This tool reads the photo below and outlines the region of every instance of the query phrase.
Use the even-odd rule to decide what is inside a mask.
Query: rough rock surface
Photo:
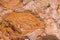
[[[19,1],[19,0],[0,0],[0,29],[1,29],[0,31],[0,40],[11,40],[8,36],[5,36],[5,34],[3,32],[6,32],[4,31],[2,32],[1,30],[3,29],[1,28],[2,26],[1,26],[1,23],[5,23],[1,21],[5,18],[5,15],[7,15],[11,13],[12,14],[12,12],[21,13],[21,12],[29,12],[32,13],[37,19],[42,20],[44,22],[44,28],[43,29],[39,28],[30,33],[25,34],[26,35],[19,39],[19,38],[18,39],[14,39],[14,38],[12,40],[60,40],[60,0],[23,0],[23,1],[22,0]],[[14,22],[14,17],[12,17],[12,21]],[[10,3],[8,4],[9,6],[6,6],[7,5],[6,2]],[[2,24],[2,25],[5,25],[5,24]],[[7,31],[10,31],[10,30],[7,30]],[[16,5],[18,5],[17,7]],[[8,7],[7,9],[6,7]],[[41,26],[42,28],[43,26]],[[8,27],[7,29],[9,29]],[[13,5],[11,6],[11,5]],[[17,24],[17,22],[16,23]],[[32,25],[33,25],[34,23]],[[4,28],[3,28],[5,30]],[[16,29],[18,29],[16,28]],[[19,35],[17,34],[17,35]],[[8,2],[9,1],[9,2]],[[18,1],[18,2],[17,1]],[[5,4],[5,5],[4,4]],[[6,7],[5,7],[6,6]],[[12,15],[13,16],[13,15]],[[9,17],[9,16],[8,16]],[[17,16],[16,16],[17,17]],[[22,16],[23,17],[23,16]],[[15,18],[16,19],[16,18]],[[18,19],[18,18],[17,18]],[[10,19],[9,19],[10,20]],[[30,21],[29,22],[30,22]],[[7,24],[7,23],[6,23]],[[14,24],[14,23],[13,23]],[[19,24],[18,24],[19,25]],[[27,25],[27,24],[26,25]],[[8,34],[7,34],[8,35]],[[51,38],[52,37],[52,38]]]

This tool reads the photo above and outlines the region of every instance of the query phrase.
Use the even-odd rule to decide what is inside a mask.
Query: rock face
[[[35,17],[34,15],[29,12],[30,13],[26,12],[16,13],[17,12],[12,12],[12,13],[5,15],[2,21],[2,23],[0,27],[1,32],[7,36],[11,39],[15,40],[15,39],[19,40],[16,38],[20,38],[26,35],[27,34],[32,32],[40,28],[41,29],[45,28],[44,27],[44,22]]]
[[[0,40],[60,40],[60,0],[0,0]]]
[[[15,9],[20,7],[22,3],[22,0],[0,0],[0,3],[7,9]]]

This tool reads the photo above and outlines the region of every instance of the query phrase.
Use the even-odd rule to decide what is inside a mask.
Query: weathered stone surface
[[[18,22],[19,20],[24,21],[25,23],[21,23],[24,24],[23,28],[26,28],[26,30],[30,28],[32,26],[34,25],[35,26],[35,23],[39,23],[39,20],[43,20],[43,23],[41,25],[38,25],[42,27],[41,25],[44,24],[44,28],[42,29],[41,28],[35,29],[35,27],[32,28],[34,31],[30,33],[27,33],[26,36],[31,40],[36,40],[36,39],[38,40],[40,40],[41,37],[38,37],[38,39],[37,39],[37,36],[41,36],[43,37],[46,38],[46,35],[53,35],[56,36],[58,39],[57,40],[60,39],[60,31],[59,30],[60,30],[60,0],[23,0],[23,1],[17,2],[17,1],[19,1],[19,0],[10,0],[10,1],[12,1],[12,3],[9,2],[9,6],[7,6],[5,2],[6,0],[0,0],[0,19],[1,21],[0,22],[2,22],[2,19],[4,19],[5,18],[5,15],[9,17],[6,17],[6,21],[8,19],[8,20],[11,20],[11,24],[13,24],[14,26],[17,26],[18,25],[19,28],[20,25],[19,24],[21,24],[20,22]],[[1,40],[7,40],[8,38],[10,40],[9,37],[6,37],[4,34],[2,34],[2,32],[1,32]],[[11,30],[10,32],[12,32],[11,35],[13,32],[10,28],[7,28],[8,31]],[[3,22],[4,25],[8,24],[5,21]],[[19,38],[17,38],[17,39],[15,38],[15,39],[14,38],[12,39],[13,40],[13,39],[15,40],[16,39],[16,40],[19,40]],[[23,39],[20,39],[21,40],[25,39],[25,37],[22,37]],[[22,13],[23,14],[23,16],[21,15],[21,12],[24,12]],[[30,15],[31,12],[34,16]],[[28,12],[29,11],[30,13],[27,13],[27,14],[25,12]],[[3,32],[4,32],[5,29],[4,29],[5,26],[3,28],[4,29]],[[33,17],[33,18],[30,19],[30,17]],[[20,6],[16,6],[16,4]],[[16,19],[18,20],[16,23]],[[7,0],[7,3],[9,0]],[[12,13],[12,12],[15,12],[15,13]],[[47,37],[47,38],[50,38],[50,37]],[[24,16],[25,13],[26,15]],[[25,18],[24,20],[23,17]],[[35,19],[35,17],[37,18]],[[38,18],[39,20],[37,20]],[[27,29],[26,27],[28,27]],[[2,28],[0,28],[1,30]],[[3,37],[2,35],[4,35]],[[27,38],[26,40],[28,40]],[[22,19],[19,18],[22,18]],[[19,30],[17,29],[19,31],[20,29]],[[41,39],[44,40],[44,39]],[[48,40],[48,39],[45,39]],[[27,14],[29,14],[27,15]],[[16,15],[14,16],[14,15]],[[36,16],[34,17],[34,16]],[[31,22],[31,21],[33,21]],[[26,23],[28,23],[26,24]],[[27,25],[25,26],[25,25]],[[29,26],[29,25],[31,25]],[[16,28],[18,28],[16,27]],[[16,33],[16,34],[18,34]],[[26,35],[24,34],[24,35]],[[15,1],[16,1],[16,2]],[[11,13],[11,14],[10,13]],[[8,16],[9,15],[9,16]],[[26,17],[26,18],[25,17]],[[28,20],[29,19],[29,20]],[[35,21],[34,21],[35,20]],[[36,20],[37,20],[37,21]],[[0,23],[1,24],[1,23]],[[5,24],[4,23],[5,23]],[[45,23],[45,24],[44,23]],[[28,24],[28,25],[27,24]],[[0,25],[1,26],[1,25]],[[9,30],[8,29],[9,29]],[[27,31],[26,31],[27,32]],[[30,32],[30,31],[29,31]],[[15,34],[14,34],[15,35]],[[51,40],[52,40],[52,39]]]

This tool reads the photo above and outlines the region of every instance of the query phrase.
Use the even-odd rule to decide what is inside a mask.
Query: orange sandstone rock
[[[0,0],[0,3],[7,9],[15,9],[21,6],[22,2],[22,0]]]
[[[44,24],[45,23],[34,16],[34,15],[28,12],[29,13],[24,12],[26,13],[23,12],[19,13],[14,12],[6,15],[5,16],[4,20],[2,24],[3,27],[1,29],[3,33],[7,33],[10,34],[10,38],[20,37],[24,36],[28,33],[30,33],[36,30],[36,29],[43,28]],[[6,26],[3,26],[4,25]]]
[[[60,5],[57,10],[57,11],[60,16]]]

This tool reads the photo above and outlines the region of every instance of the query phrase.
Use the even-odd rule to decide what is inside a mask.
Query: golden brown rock
[[[13,12],[12,13],[5,15],[2,22],[2,26],[0,26],[0,30],[4,33],[2,34],[6,34],[4,35],[10,34],[8,36],[11,38],[15,38],[15,37],[19,38],[26,35],[28,33],[30,33],[37,29],[42,28],[43,28],[44,24],[45,23],[34,16],[34,15],[28,12],[23,12],[19,13]]]
[[[22,3],[22,0],[0,0],[0,2],[4,8],[5,7],[7,9],[15,9],[20,7]]]

